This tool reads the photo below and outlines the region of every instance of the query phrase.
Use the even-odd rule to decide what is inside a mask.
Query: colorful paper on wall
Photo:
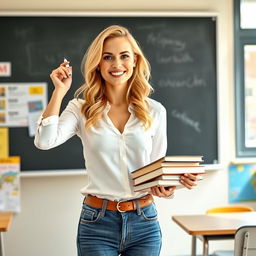
[[[9,132],[8,128],[0,128],[0,158],[5,158],[9,156]]]
[[[229,202],[235,202],[252,201],[256,201],[256,164],[242,164],[238,165],[230,165],[229,170]]]
[[[29,136],[32,137],[34,136],[36,131],[38,118],[39,118],[43,111],[44,107],[44,105],[42,101],[40,100],[36,100],[38,101],[32,101],[28,102],[28,106],[29,110],[28,117]]]
[[[4,158],[0,158],[0,211],[6,211],[19,212],[20,210],[20,157],[16,156],[11,156],[13,157]]]
[[[0,77],[10,77],[11,75],[11,62],[0,62]]]
[[[41,102],[45,109],[47,102],[47,83],[0,83],[0,127],[6,126],[11,127],[25,127],[29,125],[29,102]]]

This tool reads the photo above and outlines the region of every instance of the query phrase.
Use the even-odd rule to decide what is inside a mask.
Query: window
[[[234,17],[235,25],[235,72],[236,94],[236,151],[237,157],[256,157],[256,13],[256,0],[235,0],[235,13]]]
[[[241,19],[240,20],[240,27],[243,29],[255,29],[256,27],[256,17],[255,19],[256,11],[256,1],[254,0],[241,0],[240,5],[240,15]]]

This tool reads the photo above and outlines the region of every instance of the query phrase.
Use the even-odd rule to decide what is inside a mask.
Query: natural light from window
[[[240,25],[242,29],[256,29],[256,0],[241,0],[241,10],[240,8],[241,14],[240,12],[241,19],[241,23]]]
[[[244,48],[244,59],[245,71],[244,78],[245,98],[245,141],[246,147],[256,147],[256,45],[245,45]]]

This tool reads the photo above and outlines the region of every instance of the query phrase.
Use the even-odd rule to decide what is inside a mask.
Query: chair
[[[220,213],[238,212],[247,212],[254,211],[253,208],[252,208],[248,206],[223,206],[221,207],[217,207],[208,209],[206,212],[207,214]]]
[[[248,206],[243,205],[241,206],[224,206],[211,208],[206,211],[207,214],[227,213],[234,212],[250,212],[254,211],[253,208],[252,208]],[[226,250],[217,250],[219,251],[215,251],[212,256],[234,256],[234,253],[234,251]],[[227,237],[227,239],[233,239],[232,236],[231,237]],[[242,256],[242,254],[237,254],[236,256]],[[217,240],[220,238],[216,237],[216,240]],[[215,240],[215,239],[211,239],[214,240]],[[256,255],[255,253],[254,256]]]
[[[222,251],[216,252],[211,256],[216,256],[220,255],[227,256],[255,256],[256,254],[256,226],[242,226],[236,231],[235,238],[234,247],[234,251]]]
[[[235,237],[234,256],[255,256],[256,254],[256,226],[254,225],[252,226],[243,226],[239,228],[236,232]]]

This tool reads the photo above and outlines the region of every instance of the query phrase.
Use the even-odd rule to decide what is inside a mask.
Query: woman
[[[152,195],[160,197],[172,197],[175,187],[166,188],[162,186],[139,192],[134,192],[130,172],[165,156],[167,144],[166,133],[166,110],[160,103],[148,97],[153,89],[148,82],[150,74],[149,65],[142,52],[135,40],[126,28],[119,26],[110,26],[100,33],[92,43],[84,57],[83,72],[85,80],[85,84],[77,90],[76,95],[83,94],[83,99],[76,98],[70,101],[66,108],[59,117],[61,103],[72,82],[72,68],[65,62],[52,72],[50,76],[55,87],[49,103],[42,116],[35,139],[35,144],[38,148],[47,149],[60,145],[75,134],[81,138],[88,177],[88,183],[81,191],[85,197],[78,227],[77,246],[79,256],[112,256],[116,255],[137,256],[154,256],[159,255],[161,246],[161,233],[154,204]],[[195,175],[182,176],[181,182],[190,189],[196,185],[197,179]]]

